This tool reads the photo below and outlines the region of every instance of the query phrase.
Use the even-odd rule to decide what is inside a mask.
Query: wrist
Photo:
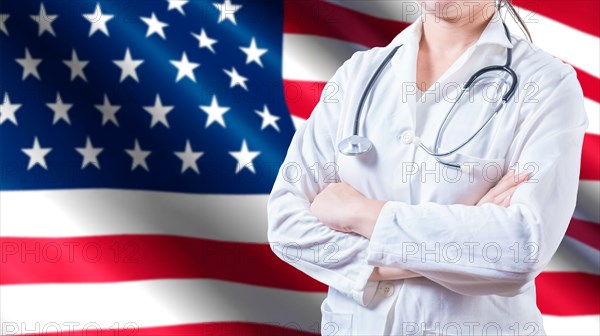
[[[354,214],[351,227],[352,232],[356,233],[370,239],[371,235],[373,231],[381,210],[386,202],[385,201],[365,199],[358,204],[355,208]]]

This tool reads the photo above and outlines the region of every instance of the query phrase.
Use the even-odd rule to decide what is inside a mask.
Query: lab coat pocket
[[[326,298],[321,305],[322,320],[321,321],[321,335],[326,336],[337,336],[352,335],[352,321],[353,315],[349,313],[343,313],[333,312],[328,304],[328,298]]]

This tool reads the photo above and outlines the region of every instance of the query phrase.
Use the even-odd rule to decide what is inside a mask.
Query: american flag
[[[0,1],[0,253],[0,321],[2,334],[93,335],[217,335],[314,334],[320,332],[320,306],[327,288],[274,256],[267,241],[266,200],[295,129],[310,115],[327,80],[353,52],[386,44],[418,16],[418,4],[412,1],[237,0],[103,1]],[[513,2],[528,25],[536,44],[574,67],[583,88],[590,125],[584,144],[578,204],[566,236],[548,269],[537,278],[537,302],[549,335],[600,335],[600,28],[598,24],[599,0]],[[512,33],[519,29],[507,18]]]

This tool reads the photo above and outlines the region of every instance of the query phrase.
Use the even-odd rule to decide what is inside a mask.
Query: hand
[[[374,226],[385,201],[372,200],[368,199],[347,183],[342,182],[329,184],[326,188],[317,195],[311,204],[310,209],[315,216],[328,227],[336,231],[357,233],[367,238],[370,238]]]
[[[487,194],[482,197],[480,201],[475,205],[480,206],[483,204],[488,203],[495,204],[504,207],[508,207],[510,204],[510,200],[517,187],[522,183],[528,180],[529,176],[529,172],[523,172],[516,176],[515,175],[515,169],[510,169],[508,173],[499,181],[497,183],[493,188],[489,190]]]

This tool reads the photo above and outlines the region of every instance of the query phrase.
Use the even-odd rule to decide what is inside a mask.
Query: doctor
[[[575,206],[583,138],[588,124],[582,92],[573,68],[524,39],[509,33],[500,17],[500,4],[519,19],[510,3],[489,1],[423,1],[421,18],[397,35],[388,46],[355,53],[333,76],[309,119],[297,130],[268,200],[269,239],[277,256],[330,288],[321,306],[323,335],[544,335],[541,312],[537,309],[534,279],[547,266],[564,235]],[[498,68],[481,74],[466,90],[465,86],[480,70],[490,66]]]

